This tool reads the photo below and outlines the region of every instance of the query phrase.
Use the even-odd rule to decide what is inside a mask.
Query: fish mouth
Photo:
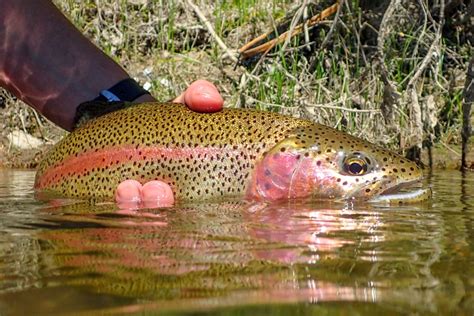
[[[418,203],[423,202],[428,200],[432,198],[432,193],[431,188],[423,188],[421,183],[422,177],[420,179],[404,182],[388,188],[382,192],[368,201],[375,203],[398,204],[405,204]]]

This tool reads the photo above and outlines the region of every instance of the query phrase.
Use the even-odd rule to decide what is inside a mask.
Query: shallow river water
[[[363,204],[354,205],[341,203],[286,204],[269,206],[254,205],[232,202],[186,205],[169,209],[152,209],[136,211],[122,211],[113,204],[91,205],[63,200],[45,202],[35,201],[33,189],[34,171],[0,171],[0,315],[77,314],[144,314],[217,313],[229,315],[344,315],[439,314],[474,315],[474,173],[438,172],[427,176],[426,184],[433,187],[434,196],[431,202],[417,205],[389,207]]]

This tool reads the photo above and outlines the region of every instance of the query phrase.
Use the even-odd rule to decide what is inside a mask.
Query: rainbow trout
[[[202,114],[194,112],[179,104],[144,103],[91,120],[74,131],[57,144],[40,164],[34,187],[40,191],[50,192],[69,197],[92,198],[112,198],[119,183],[127,179],[135,179],[143,183],[152,180],[162,180],[170,185],[178,201],[203,200],[238,197],[254,200],[277,200],[299,198],[324,199],[352,199],[390,201],[393,192],[395,201],[423,199],[429,192],[422,189],[401,194],[398,190],[422,179],[422,172],[416,164],[396,154],[332,128],[305,120],[268,112],[238,109],[228,109],[212,114]]]

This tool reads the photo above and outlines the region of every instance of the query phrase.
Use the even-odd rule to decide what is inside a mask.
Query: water
[[[91,205],[63,200],[40,202],[35,200],[32,188],[34,173],[30,171],[0,171],[0,315],[77,314],[99,314],[216,313],[233,315],[348,314],[352,315],[409,314],[441,314],[474,315],[474,173],[464,175],[455,171],[434,173],[427,180],[434,192],[433,202],[418,205],[390,207],[333,203],[304,205],[290,204],[268,206],[231,203],[187,205],[170,209],[153,209],[137,211],[121,211],[113,204]]]

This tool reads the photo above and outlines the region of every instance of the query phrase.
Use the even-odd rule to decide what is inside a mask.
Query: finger
[[[169,185],[161,181],[155,181],[151,181],[144,184],[141,193],[141,197],[143,205],[148,208],[159,207],[171,207],[174,203],[174,196],[172,191]]]
[[[115,200],[119,207],[125,209],[136,209],[139,205],[141,201],[141,197],[142,185],[138,181],[134,180],[125,180],[119,184],[116,190],[115,195]]]
[[[215,86],[211,83],[207,81],[203,80],[198,80],[189,86],[184,95],[184,101],[187,106],[192,110],[197,112],[210,113],[218,111],[222,109],[224,101],[222,97]]]

